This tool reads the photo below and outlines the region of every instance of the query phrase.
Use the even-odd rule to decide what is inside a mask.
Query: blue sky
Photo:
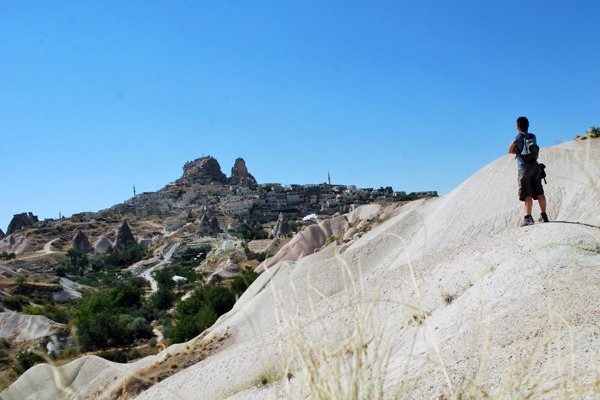
[[[594,1],[148,1],[59,1],[0,0],[0,140],[2,175],[0,190],[0,227],[5,231],[13,213],[31,211],[43,219],[85,211],[97,211],[130,198],[134,184],[139,192],[157,190],[180,176],[184,162],[206,155],[215,156],[228,176],[235,158],[243,157],[258,182],[321,183],[330,171],[333,182],[370,187],[388,186],[405,191],[436,190],[445,194],[483,166],[504,155],[514,135],[515,117],[526,114],[543,147],[572,139],[592,125],[600,125],[600,28],[600,2]]]

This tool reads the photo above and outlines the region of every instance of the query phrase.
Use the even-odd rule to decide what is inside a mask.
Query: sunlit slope
[[[366,398],[451,398],[460,394],[513,398],[581,397],[583,393],[596,393],[600,342],[600,228],[579,224],[600,225],[600,142],[587,140],[543,149],[541,159],[547,166],[549,217],[563,222],[519,228],[523,205],[516,200],[516,163],[509,155],[494,161],[442,198],[406,204],[393,218],[348,244],[330,246],[297,262],[285,262],[274,265],[253,284],[233,310],[218,321],[202,339],[229,335],[207,358],[148,388],[137,399],[176,399],[351,398],[356,391]],[[102,363],[87,383],[78,378],[69,386],[72,392],[90,399],[100,391],[107,397],[133,372],[152,363],[146,360],[125,367]],[[56,382],[48,378],[49,366],[36,366],[1,394],[5,399],[42,398]],[[158,358],[187,349],[185,344],[165,350]],[[30,386],[31,381],[43,381],[45,385]],[[78,368],[79,361],[70,364],[71,370]]]

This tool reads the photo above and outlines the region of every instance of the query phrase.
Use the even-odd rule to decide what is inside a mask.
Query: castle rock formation
[[[252,189],[256,188],[257,184],[256,180],[248,171],[245,161],[241,158],[237,158],[232,169],[231,176],[232,177],[228,179],[230,184],[239,186],[248,187]]]
[[[220,165],[216,159],[210,156],[205,156],[190,162],[186,162],[183,167],[184,172],[182,177],[176,181],[176,184],[181,185],[194,185],[192,184],[208,185],[214,183],[226,184],[227,180],[226,175],[221,170]]]

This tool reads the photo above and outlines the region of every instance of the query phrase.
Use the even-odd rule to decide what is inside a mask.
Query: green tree
[[[177,343],[191,339],[210,326],[216,321],[218,317],[231,309],[235,302],[235,295],[231,290],[223,286],[209,284],[201,287],[195,290],[191,297],[177,304],[175,314],[173,327],[170,336],[173,341]]]
[[[249,286],[255,281],[259,274],[255,272],[251,269],[245,269],[242,274],[234,278],[231,284],[231,288],[235,295],[240,296],[244,293]]]
[[[148,308],[152,310],[167,310],[172,307],[176,298],[174,294],[171,289],[163,285],[159,284],[158,286],[158,290],[149,297],[147,303]]]
[[[66,265],[68,271],[73,274],[82,276],[89,265],[89,260],[87,254],[78,250],[74,249],[70,249],[65,256],[67,256]]]

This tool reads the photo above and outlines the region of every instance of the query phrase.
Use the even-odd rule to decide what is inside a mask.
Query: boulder
[[[105,237],[100,237],[94,244],[94,252],[98,254],[105,254],[109,249],[113,248],[113,246],[112,242],[109,238]]]
[[[6,234],[6,236],[24,229],[36,227],[38,225],[39,221],[37,216],[30,212],[15,214],[13,218],[9,224]]]
[[[44,338],[66,331],[67,327],[64,325],[51,320],[45,316],[37,315],[26,315],[11,311],[0,312],[0,338],[8,339],[18,343],[28,342]]]
[[[17,233],[18,234],[8,234],[5,238],[0,240],[0,252],[13,253],[18,255],[23,253],[29,244],[25,236]]]
[[[166,221],[164,224],[165,230],[168,232],[173,232],[179,229],[185,225],[187,221],[179,220],[173,220],[169,221]]]
[[[231,179],[230,177],[228,182],[232,185],[242,186],[251,188],[255,188],[257,185],[256,179],[248,172],[245,162],[242,158],[237,158],[232,169]]]
[[[209,282],[217,276],[224,279],[228,279],[233,278],[237,276],[242,272],[242,268],[231,258],[228,259],[221,263],[218,267],[216,271],[209,276],[208,280]]]
[[[221,168],[218,162],[215,158],[209,156],[205,156],[190,162],[185,163],[183,167],[184,172],[182,177],[175,182],[178,185],[189,185],[193,184],[208,185],[214,183],[219,183],[223,184],[227,183],[226,175],[221,170]]]
[[[84,253],[90,253],[94,251],[94,249],[86,235],[81,231],[78,230],[75,236],[73,237],[72,242],[73,249],[77,250]]]
[[[115,242],[115,250],[118,252],[123,252],[129,245],[137,243],[128,225],[126,219],[119,228],[117,232],[117,236]]]
[[[153,244],[154,240],[151,238],[144,238],[140,237],[137,242],[142,248],[147,249]]]

